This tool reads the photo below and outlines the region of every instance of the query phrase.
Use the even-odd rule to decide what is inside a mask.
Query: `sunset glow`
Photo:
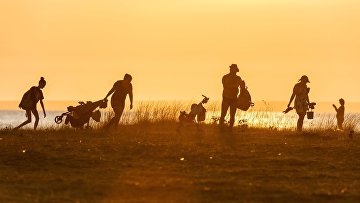
[[[235,202],[360,202],[360,96],[359,92],[360,62],[360,0],[0,0],[0,150],[0,202],[171,202],[175,203],[192,202],[222,203]]]
[[[240,69],[239,75],[246,81],[252,93],[254,100],[288,100],[293,86],[302,74],[309,75],[311,89],[310,96],[313,101],[337,101],[341,96],[349,101],[360,101],[358,90],[360,39],[360,2],[355,0],[335,1],[251,0],[227,0],[167,1],[161,0],[147,1],[143,0],[131,1],[40,0],[34,1],[22,0],[0,1],[0,63],[2,79],[0,81],[1,100],[19,100],[24,92],[32,85],[36,85],[41,75],[49,82],[44,90],[45,100],[59,100],[102,99],[116,80],[121,79],[125,73],[133,74],[134,94],[135,100],[196,99],[203,94],[215,99],[221,99],[221,77],[228,72],[228,66],[233,63],[237,63]]]

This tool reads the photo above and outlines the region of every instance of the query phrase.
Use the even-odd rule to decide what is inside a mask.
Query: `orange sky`
[[[49,84],[44,90],[45,98],[49,100],[93,100],[103,98],[116,80],[120,79],[127,72],[133,75],[135,100],[160,99],[200,99],[202,93],[219,100],[222,92],[221,77],[228,72],[228,64],[237,63],[240,69],[240,75],[246,81],[255,100],[288,100],[293,86],[302,74],[307,74],[311,81],[311,101],[337,101],[339,97],[343,97],[348,101],[360,101],[359,87],[360,66],[360,1],[354,0],[273,0],[133,0],[10,0],[0,2],[0,61],[1,75],[0,86],[1,100],[20,100],[23,93],[31,86],[37,84],[40,76],[44,76]]]

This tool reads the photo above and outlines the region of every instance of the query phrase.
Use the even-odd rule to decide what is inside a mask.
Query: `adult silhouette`
[[[23,109],[27,112],[26,113],[27,120],[22,123],[18,126],[13,129],[16,130],[30,123],[31,123],[31,114],[33,114],[35,118],[34,129],[35,131],[37,127],[39,120],[39,115],[36,107],[38,102],[40,101],[41,106],[43,110],[44,116],[45,119],[46,115],[46,114],[43,102],[44,97],[42,91],[42,89],[46,86],[46,82],[44,78],[42,76],[37,86],[34,86],[29,89],[23,96],[21,101],[19,105],[19,108]]]
[[[123,80],[118,80],[120,81],[115,82],[112,88],[108,93],[104,99],[105,101],[112,93],[111,101],[111,105],[114,111],[115,115],[105,127],[108,128],[117,126],[120,120],[125,107],[125,102],[127,95],[129,95],[130,103],[130,109],[134,108],[133,107],[133,88],[131,82],[133,77],[129,74],[125,74]]]
[[[234,124],[235,120],[235,116],[237,108],[237,99],[239,92],[239,88],[242,81],[241,77],[236,74],[240,71],[236,64],[231,64],[229,67],[231,72],[223,76],[222,81],[223,86],[222,101],[221,108],[220,127],[222,128],[224,127],[224,123],[225,117],[229,108],[230,108],[230,128],[232,128]]]
[[[309,108],[310,103],[308,94],[310,90],[311,89],[307,87],[307,83],[311,83],[306,75],[303,75],[295,86],[294,86],[292,95],[291,96],[288,106],[289,109],[290,107],[292,102],[295,98],[294,107],[299,117],[297,123],[297,131],[300,132],[302,131],[303,123],[306,113]]]

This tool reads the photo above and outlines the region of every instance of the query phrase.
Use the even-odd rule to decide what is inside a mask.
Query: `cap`
[[[309,83],[310,83],[309,78],[308,80],[308,76],[304,75],[300,78],[299,82],[300,81],[303,81]]]

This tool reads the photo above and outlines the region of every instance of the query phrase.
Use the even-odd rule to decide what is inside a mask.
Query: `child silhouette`
[[[338,109],[334,103],[333,106],[336,112],[337,112],[336,116],[337,120],[337,123],[338,129],[343,130],[344,115],[345,111],[345,103],[344,99],[340,98],[342,99],[339,99],[340,106]]]

